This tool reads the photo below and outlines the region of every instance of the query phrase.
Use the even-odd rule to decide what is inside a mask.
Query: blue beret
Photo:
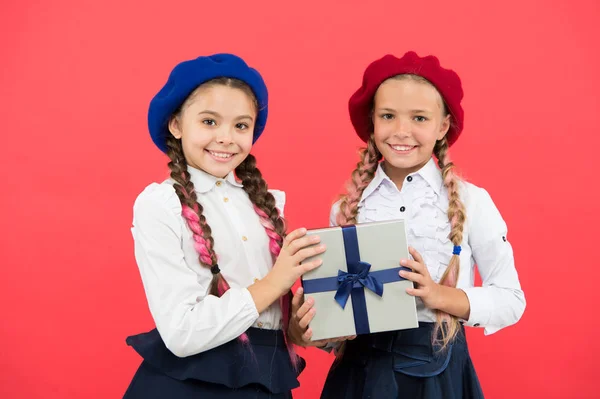
[[[258,104],[258,113],[253,134],[253,144],[259,138],[265,127],[268,114],[268,93],[267,88],[260,74],[254,69],[248,66],[240,57],[230,54],[215,54],[210,56],[202,56],[192,60],[181,62],[172,70],[166,83],[150,102],[148,114],[148,121],[149,131],[153,141],[161,151],[167,152],[166,140],[169,135],[168,124],[170,118],[197,87],[210,80],[221,77],[238,79],[248,84],[256,97]]]

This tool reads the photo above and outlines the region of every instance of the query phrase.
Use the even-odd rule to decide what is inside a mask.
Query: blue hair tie
[[[461,250],[461,246],[457,246],[455,245],[453,249],[453,255],[460,255]]]

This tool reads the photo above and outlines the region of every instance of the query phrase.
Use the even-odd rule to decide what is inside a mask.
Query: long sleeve
[[[469,241],[474,259],[482,279],[482,287],[475,287],[463,288],[470,302],[471,311],[469,319],[466,324],[470,326],[484,327],[486,335],[492,334],[503,328],[514,324],[522,317],[526,304],[525,297],[520,284],[514,261],[513,251],[507,237],[507,226],[502,217],[488,193],[484,189],[473,187],[472,198],[474,208],[472,214],[467,216],[470,221]]]
[[[251,326],[259,316],[252,298],[246,288],[231,288],[220,298],[207,294],[211,278],[210,273],[200,273],[191,269],[186,262],[182,245],[182,237],[184,225],[181,215],[181,206],[172,186],[165,184],[151,184],[137,199],[134,206],[134,217],[132,231],[135,243],[135,255],[142,279],[150,310],[157,328],[167,347],[177,356],[184,357],[203,352],[235,339]]]

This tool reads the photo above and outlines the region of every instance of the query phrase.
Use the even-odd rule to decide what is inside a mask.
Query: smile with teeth
[[[215,152],[217,151],[206,150],[213,156],[219,158],[226,159],[230,158],[234,155],[233,153]]]
[[[415,148],[415,146],[403,145],[390,145],[394,151],[400,151],[404,152],[409,151]]]

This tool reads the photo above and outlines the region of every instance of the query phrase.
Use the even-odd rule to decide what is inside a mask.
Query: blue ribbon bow
[[[368,263],[360,261],[348,269],[361,270],[357,273],[349,273],[339,270],[337,280],[339,284],[339,287],[336,292],[335,297],[336,302],[343,308],[345,307],[353,288],[361,288],[363,287],[370,290],[379,296],[382,297],[384,289],[383,284],[372,275],[368,274],[372,265]]]

